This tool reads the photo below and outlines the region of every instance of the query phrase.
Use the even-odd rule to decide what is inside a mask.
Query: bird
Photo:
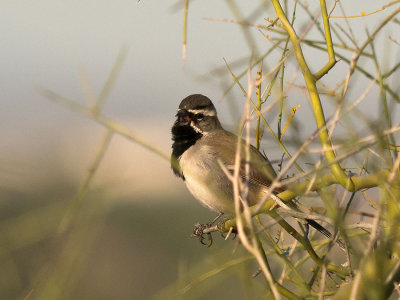
[[[175,175],[182,179],[190,192],[201,204],[218,213],[218,217],[224,214],[234,215],[235,211],[233,189],[232,182],[226,172],[233,174],[235,166],[235,160],[238,137],[234,134],[224,129],[219,121],[215,107],[209,98],[201,94],[192,94],[183,99],[180,104],[176,115],[176,119],[172,127],[172,144],[171,167]],[[242,147],[243,153],[250,153],[248,160],[243,157],[240,162],[239,174],[243,182],[249,186],[246,200],[249,206],[255,205],[264,199],[269,192],[268,188],[277,175],[268,158],[251,145],[247,144],[243,140]],[[332,234],[321,225],[313,220],[305,219],[307,223],[331,239]],[[279,187],[273,191],[275,194],[283,190]],[[249,167],[246,172],[246,163]]]

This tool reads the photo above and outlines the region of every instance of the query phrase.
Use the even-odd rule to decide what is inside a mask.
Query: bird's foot
[[[209,242],[208,247],[212,247],[211,246],[213,243],[211,232],[209,231],[212,226],[213,225],[207,224],[201,224],[197,222],[196,221],[193,233],[191,236],[192,237],[198,237],[201,244],[206,245],[208,245],[203,241],[205,240],[204,235],[207,235],[207,238]]]
[[[209,247],[213,244],[213,239],[211,233],[215,231],[219,231],[220,232],[222,237],[226,240],[233,232],[234,234],[234,238],[236,238],[237,232],[236,228],[232,227],[231,227],[226,235],[224,234],[225,232],[224,227],[225,229],[225,222],[230,219],[224,218],[217,223],[217,225],[214,225],[217,220],[221,217],[223,213],[219,213],[213,220],[206,224],[201,224],[198,222],[195,223],[194,229],[192,234],[191,237],[198,237],[200,241],[203,245],[207,245],[205,241],[205,237],[203,236],[207,235],[208,244],[208,248]]]

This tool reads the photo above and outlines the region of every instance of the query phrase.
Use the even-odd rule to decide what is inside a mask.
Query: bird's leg
[[[208,223],[207,224],[208,227],[211,227],[224,213],[220,211],[216,217]]]

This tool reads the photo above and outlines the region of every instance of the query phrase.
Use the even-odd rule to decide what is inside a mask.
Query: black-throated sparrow
[[[172,148],[171,165],[174,173],[185,181],[187,187],[194,197],[204,205],[216,212],[234,214],[234,207],[232,183],[221,166],[221,163],[227,171],[233,172],[237,141],[237,136],[223,129],[218,119],[215,107],[209,98],[198,93],[187,97],[180,103],[175,122],[172,128]],[[246,159],[242,160],[239,173],[248,186],[247,202],[251,206],[262,200],[268,192],[268,187],[277,175],[268,159],[264,156],[253,146],[248,146],[243,142],[243,149],[247,148],[250,154],[249,165],[249,173],[245,171]],[[306,219],[309,224],[326,236],[331,237],[329,232],[315,221]]]
[[[215,211],[232,214],[234,213],[233,191],[232,184],[221,167],[221,162],[228,171],[233,171],[237,141],[237,136],[223,129],[218,119],[215,107],[209,98],[199,94],[187,96],[180,104],[176,120],[172,128],[173,149],[171,162],[174,173],[185,181],[187,187],[194,197],[199,200],[202,204]],[[250,163],[248,204],[253,205],[262,199],[266,192],[267,187],[276,176],[275,172],[269,161],[254,147],[250,145]],[[243,178],[245,173],[244,167],[245,159],[241,165],[240,173]]]

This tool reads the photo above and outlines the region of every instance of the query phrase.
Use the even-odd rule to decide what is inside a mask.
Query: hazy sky
[[[31,179],[34,184],[48,180],[51,172],[64,172],[79,180],[96,149],[102,134],[101,127],[59,106],[52,104],[35,90],[35,86],[43,86],[84,104],[85,98],[82,88],[82,74],[88,78],[94,94],[98,95],[120,50],[125,45],[129,46],[128,56],[104,110],[106,114],[127,125],[134,131],[154,142],[166,151],[170,149],[169,132],[176,108],[182,98],[192,93],[202,93],[215,99],[224,123],[230,124],[234,123],[225,102],[218,102],[222,94],[221,78],[229,79],[229,74],[225,71],[223,77],[209,72],[217,66],[224,68],[222,57],[231,63],[236,59],[248,57],[251,51],[240,26],[226,23],[206,21],[205,17],[237,19],[227,1],[191,1],[189,11],[187,60],[185,68],[182,67],[182,26],[183,20],[182,1],[157,1],[151,0],[133,1],[58,1],[50,0],[20,1],[2,1],[0,16],[1,127],[0,131],[3,141],[0,146],[3,163],[1,173],[5,187],[11,189],[20,187],[21,180]],[[112,146],[114,156],[108,156],[100,178],[118,170],[119,176],[113,176],[114,181],[142,180],[138,185],[144,185],[146,176],[153,177],[155,168],[164,185],[179,183],[171,175],[168,164],[152,154],[145,153],[137,146],[117,139],[118,146]],[[267,1],[236,1],[244,16],[254,15],[254,20],[261,23],[264,17],[275,18]],[[377,10],[388,1],[343,0],[348,15]],[[377,18],[371,17],[348,21],[357,25],[356,33],[362,43],[365,37],[364,26],[374,27],[391,10],[385,10]],[[272,45],[254,28],[249,31],[256,42],[258,54],[263,52]],[[237,88],[229,96],[242,104],[241,92]],[[312,62],[318,65],[326,61],[326,56],[317,54]],[[298,24],[302,23],[302,13],[297,14]],[[200,80],[199,75],[208,75],[207,80]],[[235,68],[238,72],[244,68]]]

